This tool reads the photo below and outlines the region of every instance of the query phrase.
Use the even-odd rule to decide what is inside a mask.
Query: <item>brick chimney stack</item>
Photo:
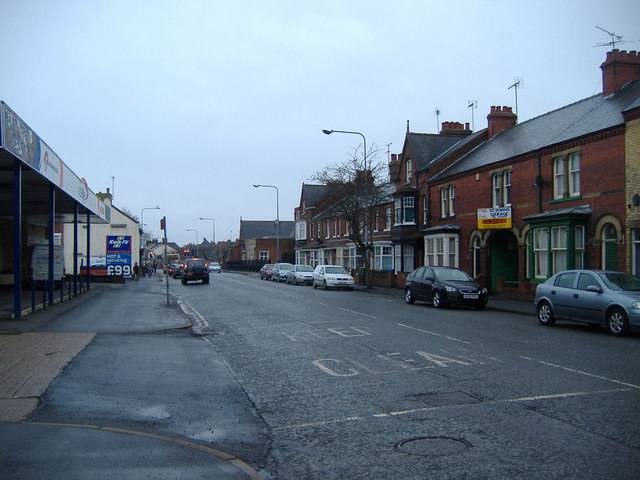
[[[492,106],[490,113],[487,117],[488,123],[488,138],[491,138],[501,131],[513,127],[517,121],[517,116],[512,111],[512,107],[502,106],[504,107],[496,106]]]
[[[472,132],[469,127],[469,123],[463,124],[459,122],[442,122],[442,127],[440,133],[442,135],[454,135],[465,136],[471,134]]]
[[[607,53],[606,59],[600,67],[602,71],[603,79],[603,95],[607,96],[616,92],[629,81],[640,79],[640,57],[636,51],[625,52],[615,49]]]

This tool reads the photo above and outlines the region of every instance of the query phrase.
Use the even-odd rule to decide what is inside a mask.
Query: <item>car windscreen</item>
[[[312,272],[315,270],[310,266],[302,265],[304,266],[299,266],[295,269],[299,272]]]
[[[462,270],[450,269],[445,269],[441,270],[434,270],[436,278],[441,281],[461,281],[465,282],[474,281],[471,277]]]
[[[325,272],[329,274],[344,274],[348,273],[341,267],[326,267]]]
[[[598,275],[609,289],[617,291],[640,291],[640,278],[634,275],[623,273],[602,273]]]

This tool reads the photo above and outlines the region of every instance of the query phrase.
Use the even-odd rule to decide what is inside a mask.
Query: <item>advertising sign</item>
[[[106,257],[107,275],[115,275],[130,276],[132,272],[131,258],[132,246],[131,238],[130,234],[125,236],[106,236]]]
[[[33,279],[36,280],[49,280],[49,245],[36,245],[33,251],[31,264]],[[64,258],[61,246],[54,246],[54,279],[60,279],[64,273]]]
[[[511,207],[501,207],[497,208],[486,208],[478,209],[477,212],[478,229],[496,229],[511,228],[512,224],[512,218]]]

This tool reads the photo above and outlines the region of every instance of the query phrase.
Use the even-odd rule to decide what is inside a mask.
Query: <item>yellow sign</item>
[[[488,208],[478,209],[477,213],[478,223],[478,229],[495,229],[512,228],[512,220],[511,207],[500,207],[498,208]]]

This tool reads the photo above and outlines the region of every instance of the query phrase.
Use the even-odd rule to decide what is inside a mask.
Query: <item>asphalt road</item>
[[[272,479],[461,479],[636,478],[640,465],[640,374],[639,337],[613,338],[602,329],[566,323],[551,328],[539,326],[534,316],[461,309],[437,310],[427,304],[406,305],[401,299],[385,295],[346,291],[327,291],[263,281],[253,276],[224,273],[212,276],[211,285],[171,283],[173,289],[197,323],[205,341],[222,356],[268,430],[268,458],[260,473]]]

